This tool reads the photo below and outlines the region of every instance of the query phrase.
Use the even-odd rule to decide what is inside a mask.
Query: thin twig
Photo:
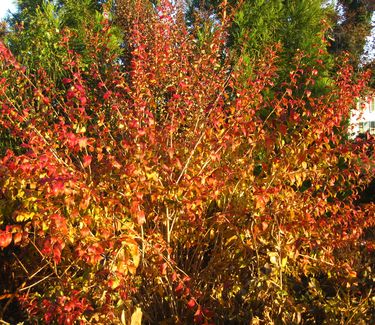
[[[307,255],[301,254],[298,255],[302,257],[303,257],[319,262],[321,262],[328,265],[333,266],[334,266],[334,264],[323,260],[321,259],[317,259],[313,257]]]
[[[57,277],[59,280],[60,278],[60,276],[59,276],[55,267],[45,256],[39,249],[32,240],[31,242],[30,240],[31,243],[40,255],[48,264],[51,268]]]
[[[37,281],[30,285],[22,288],[17,291],[21,292],[24,291],[33,287],[49,278],[53,275],[54,275],[54,273],[50,273],[50,274]]]
[[[16,259],[23,269],[28,276],[29,274],[29,273],[25,266],[23,264],[19,259],[15,253],[13,251],[12,254]]]
[[[202,132],[202,133],[195,145],[191,153],[182,170],[176,182],[176,186],[179,183],[187,168],[190,163],[191,160],[198,146],[202,140],[205,133],[206,132]]]

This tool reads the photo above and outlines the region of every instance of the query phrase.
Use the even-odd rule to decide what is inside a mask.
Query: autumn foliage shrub
[[[320,96],[311,96],[311,90],[318,75],[319,57],[315,66],[303,65],[304,53],[296,53],[289,79],[279,89],[274,86],[278,76],[278,48],[272,49],[254,65],[252,76],[243,78],[244,62],[232,64],[225,48],[226,35],[224,26],[217,26],[211,37],[199,42],[185,25],[179,9],[165,2],[146,19],[134,17],[129,28],[127,65],[107,47],[111,32],[110,22],[103,17],[102,30],[88,29],[86,55],[90,57],[89,63],[69,47],[73,35],[68,29],[62,31],[61,43],[64,77],[56,81],[41,67],[32,70],[18,62],[4,45],[0,44],[0,127],[18,141],[2,155],[0,169],[0,246],[11,262],[3,267],[15,274],[13,291],[3,292],[18,300],[31,322],[67,324],[80,323],[129,323],[134,311],[141,312],[145,323],[155,324],[160,321],[175,323],[281,322],[286,324],[317,322],[337,323],[372,322],[375,305],[373,293],[374,238],[363,239],[363,231],[374,224],[373,206],[354,206],[359,190],[367,184],[374,169],[364,141],[348,141],[345,121],[366,80],[352,81],[352,69],[344,62],[328,92]]]

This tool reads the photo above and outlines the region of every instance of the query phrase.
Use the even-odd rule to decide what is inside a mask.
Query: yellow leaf
[[[350,277],[357,277],[357,273],[354,271],[350,271],[349,274]]]
[[[121,317],[121,324],[122,324],[126,325],[126,321],[125,310],[122,310]]]
[[[270,262],[273,264],[277,264],[278,262],[278,254],[275,252],[269,252],[268,254],[270,258]]]
[[[281,266],[284,268],[287,264],[287,257],[284,257],[281,262]]]
[[[139,265],[140,261],[140,255],[138,247],[135,247],[135,250],[132,250],[131,255],[132,253],[132,258],[134,266],[136,269]]]
[[[129,325],[141,325],[142,323],[142,318],[143,312],[142,314],[141,308],[137,307],[134,313],[132,314],[131,319],[131,324]]]
[[[151,180],[158,181],[158,174],[155,172],[151,172],[153,173],[146,173],[147,179]]]
[[[298,187],[302,185],[302,183],[301,176],[298,174],[295,175],[295,180],[296,184]]]
[[[227,240],[226,245],[230,244],[232,241],[237,239],[237,236],[235,235],[231,237]]]
[[[30,189],[32,190],[36,189],[37,185],[37,183],[33,182],[31,182],[30,185]]]
[[[22,222],[27,221],[32,219],[35,214],[36,213],[33,212],[29,213],[21,213],[16,216],[16,221],[18,222]]]

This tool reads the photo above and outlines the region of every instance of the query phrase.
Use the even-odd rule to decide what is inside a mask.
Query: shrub
[[[65,324],[82,323],[124,323],[142,313],[145,323],[164,321],[172,323],[218,323],[254,321],[293,323],[370,321],[375,304],[372,297],[373,243],[359,241],[365,228],[374,224],[372,206],[356,207],[357,190],[368,183],[371,167],[364,143],[353,144],[346,139],[344,126],[351,107],[364,85],[364,80],[352,81],[352,69],[344,62],[329,92],[314,98],[310,93],[318,70],[302,64],[303,53],[297,53],[292,71],[282,90],[273,88],[278,62],[277,48],[268,52],[256,65],[253,76],[244,81],[241,76],[242,62],[233,67],[228,64],[225,48],[225,28],[217,27],[212,37],[198,43],[184,25],[179,9],[165,2],[149,18],[132,21],[130,37],[131,61],[126,65],[106,46],[111,35],[109,23],[104,19],[101,30],[87,29],[89,64],[68,46],[73,35],[65,28],[59,45],[63,51],[65,77],[57,82],[42,68],[31,71],[19,64],[1,43],[0,126],[19,141],[19,150],[7,150],[1,157],[1,218],[0,247],[17,259],[9,266],[15,274],[18,286],[14,291],[31,321]]]

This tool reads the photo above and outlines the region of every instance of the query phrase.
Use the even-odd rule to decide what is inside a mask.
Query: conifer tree
[[[356,68],[361,64],[361,58],[364,53],[364,49],[366,42],[366,38],[370,36],[372,27],[371,18],[373,14],[375,6],[373,1],[367,0],[339,0],[337,3],[337,8],[335,20],[335,24],[333,28],[333,41],[330,47],[330,52],[336,55],[338,55],[345,51],[349,53],[351,62]]]
[[[70,40],[70,47],[78,53],[84,56],[87,51],[87,47],[91,46],[87,41],[87,31],[100,28],[104,18],[102,12],[104,4],[111,8],[111,1],[83,0],[74,1],[70,0],[61,0],[57,1],[43,0],[18,0],[17,5],[18,11],[8,22],[10,31],[5,39],[6,44],[9,46],[13,54],[24,64],[30,68],[39,66],[44,68],[50,74],[54,74],[57,80],[63,72],[61,63],[66,51],[59,45],[64,34],[63,30],[69,30],[69,33],[74,33],[75,37]],[[113,35],[111,42],[108,46],[115,51],[119,50],[120,40],[120,35],[113,26],[110,31]]]
[[[315,64],[318,52],[326,52],[327,44],[324,38],[325,29],[328,25],[327,19],[332,15],[333,7],[322,5],[326,2],[322,0],[247,0],[240,2],[228,0],[226,4],[225,13],[229,16],[235,11],[229,38],[229,45],[234,52],[241,53],[242,59],[247,60],[250,74],[254,61],[264,56],[264,53],[276,44],[280,45],[279,56],[279,80],[280,84],[284,82],[293,66],[293,59],[297,53],[305,53],[304,63],[317,70],[321,76],[316,85],[316,91],[321,92],[329,83],[330,70],[333,66],[332,58],[327,52],[324,56],[324,69],[322,64]],[[223,2],[215,0],[211,1],[191,1],[189,14],[194,11],[198,12],[204,10],[214,12],[218,18],[222,18]]]
[[[94,45],[91,42],[89,33],[101,30],[103,26],[112,17],[103,15],[103,6],[107,6],[110,12],[112,1],[82,0],[61,0],[57,1],[45,0],[17,0],[17,12],[7,19],[7,26],[3,26],[3,33],[0,29],[0,37],[9,48],[20,64],[27,68],[31,72],[42,71],[54,82],[53,87],[64,90],[62,79],[68,75],[64,64],[69,56],[69,49],[82,56],[82,60],[89,66],[91,58],[90,52]],[[9,135],[4,129],[0,128],[0,152],[10,148],[16,150],[20,149],[16,138]],[[114,52],[120,53],[121,35],[116,28],[108,25],[109,42],[105,46]],[[64,38],[69,44],[65,44]]]

